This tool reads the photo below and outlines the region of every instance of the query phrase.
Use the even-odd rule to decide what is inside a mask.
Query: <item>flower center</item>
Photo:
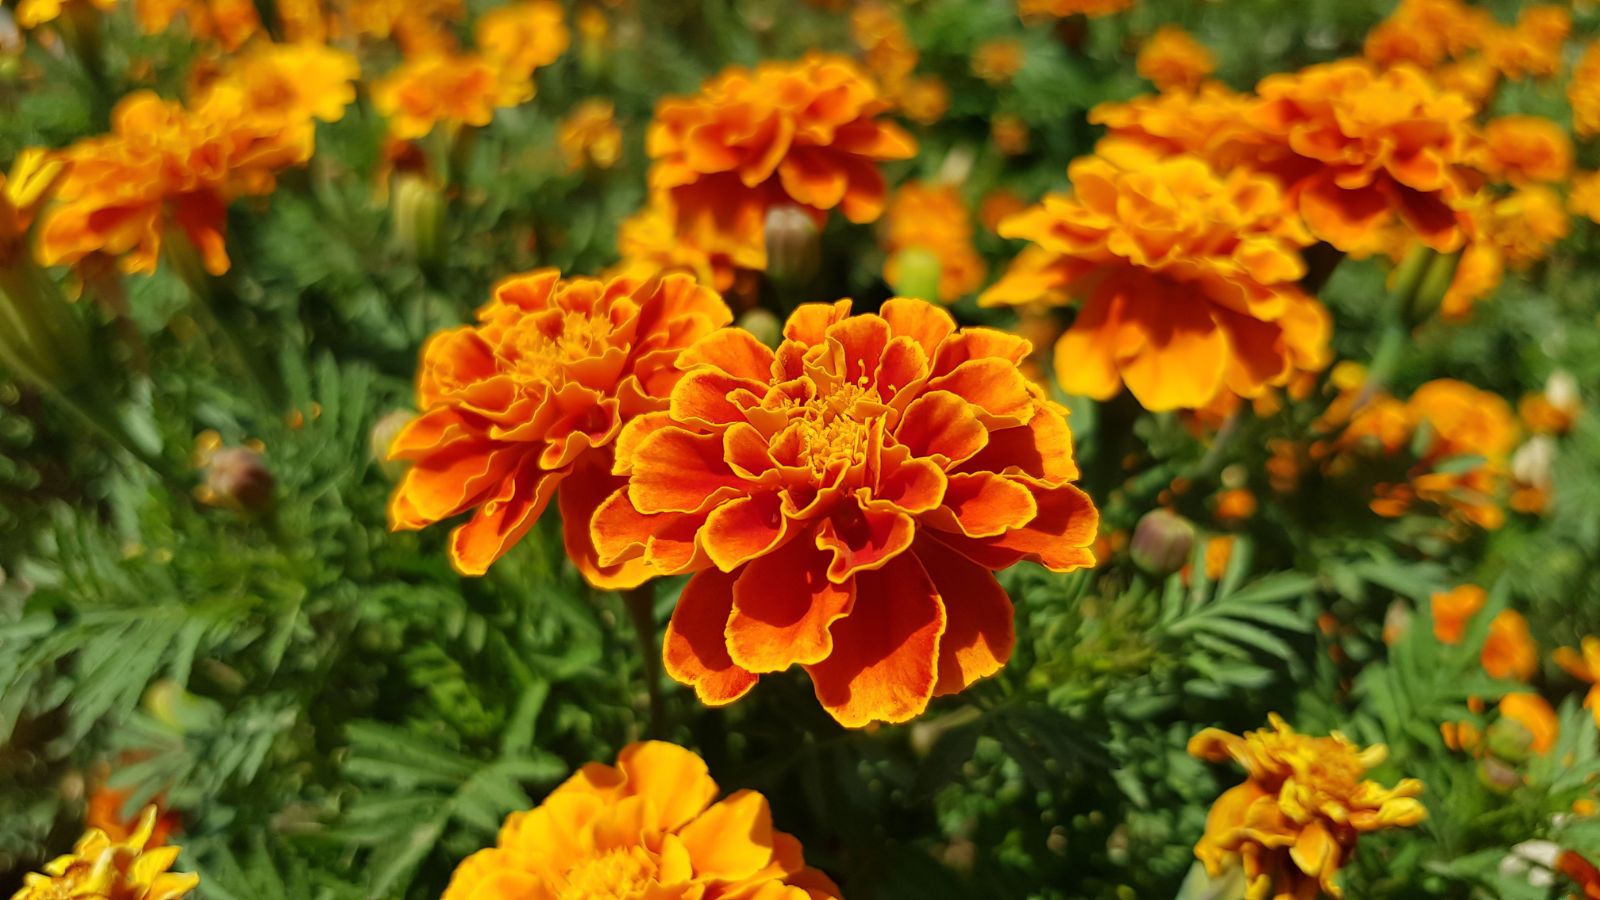
[[[556,887],[556,900],[619,900],[647,888],[654,882],[656,867],[641,848],[626,848],[613,850],[577,863],[565,873],[565,883]]]
[[[847,383],[842,383],[829,393],[815,398],[799,406],[797,417],[800,424],[799,464],[808,466],[820,480],[865,461],[873,437],[882,433],[872,425],[887,412],[876,388]]]
[[[566,380],[567,372],[572,363],[602,355],[606,347],[613,327],[605,315],[588,315],[578,312],[538,318],[527,327],[519,328],[512,337],[509,356],[514,373],[524,380],[548,383],[560,383]]]

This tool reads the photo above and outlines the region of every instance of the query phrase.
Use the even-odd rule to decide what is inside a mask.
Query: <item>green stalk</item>
[[[656,638],[656,627],[654,619],[654,607],[655,591],[653,582],[647,582],[639,586],[622,592],[636,635],[641,655],[641,667],[646,684],[649,701],[649,715],[648,736],[658,737],[662,734],[664,718],[663,701],[660,684],[660,656],[662,649]]]

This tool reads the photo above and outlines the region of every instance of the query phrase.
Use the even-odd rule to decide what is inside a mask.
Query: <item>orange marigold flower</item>
[[[464,126],[483,127],[492,120],[495,109],[519,105],[533,96],[533,87],[526,75],[519,75],[480,55],[449,52],[431,52],[414,56],[373,85],[373,100],[377,109],[389,119],[390,135],[400,139],[424,138],[440,123],[452,129]]]
[[[850,19],[852,34],[857,45],[863,50],[865,66],[888,95],[897,95],[916,66],[919,54],[899,16],[887,6],[877,3],[867,3],[857,7],[852,13]]]
[[[1595,719],[1596,725],[1600,728],[1600,637],[1586,636],[1580,641],[1580,649],[1562,647],[1554,650],[1554,661],[1571,676],[1591,686],[1584,699],[1584,706],[1590,709]]]
[[[1476,55],[1466,59],[1442,65],[1432,70],[1435,82],[1443,89],[1459,93],[1481,108],[1488,105],[1499,82],[1499,73],[1484,57]]]
[[[232,78],[244,92],[250,105],[259,112],[281,116],[288,120],[318,119],[331,123],[342,118],[346,107],[355,100],[356,93],[353,82],[360,76],[359,65],[353,56],[343,50],[312,43],[288,44],[257,43],[238,57],[230,69]]]
[[[759,793],[742,789],[713,804],[720,790],[698,755],[672,744],[651,741],[632,744],[620,751],[615,767],[593,762],[581,768],[532,810],[512,813],[504,822],[495,847],[478,851],[459,864],[441,900],[485,900],[503,897],[586,899],[637,897],[653,900],[696,900],[703,897],[839,900],[839,888],[822,873],[806,866],[800,841],[774,828],[767,799]]]
[[[1530,634],[1526,620],[1520,613],[1509,609],[1500,611],[1491,622],[1489,632],[1480,654],[1480,662],[1485,671],[1493,677],[1528,682],[1538,670],[1539,650]]]
[[[189,895],[200,881],[197,875],[168,872],[180,853],[178,846],[150,846],[157,819],[157,807],[151,806],[145,809],[132,833],[123,840],[114,840],[102,831],[90,828],[75,845],[72,852],[46,864],[42,874],[25,874],[22,888],[12,896],[12,900],[62,900],[66,898],[115,898],[119,900],[178,900]]]
[[[1600,171],[1574,174],[1569,187],[1568,206],[1572,213],[1583,216],[1600,225]]]
[[[688,272],[700,282],[723,293],[731,289],[739,270],[763,270],[767,264],[765,241],[749,242],[711,227],[680,235],[675,224],[676,218],[670,199],[659,193],[652,196],[650,204],[622,222],[618,232],[618,250],[623,262],[619,271],[643,278],[661,272]]]
[[[1485,128],[1478,158],[1478,167],[1493,179],[1519,185],[1535,182],[1561,182],[1568,177],[1572,169],[1574,152],[1571,141],[1561,127],[1554,122],[1538,116],[1512,115],[1493,119]]]
[[[488,10],[477,21],[474,32],[476,44],[483,56],[513,80],[528,77],[538,68],[550,65],[564,53],[571,41],[560,4],[551,0],[523,0]]]
[[[1010,81],[1021,69],[1025,60],[1023,42],[1014,38],[997,38],[986,41],[975,50],[970,61],[970,67],[973,74],[991,85],[1001,85]]]
[[[1492,202],[1485,228],[1507,264],[1518,269],[1525,268],[1545,258],[1553,246],[1569,235],[1571,226],[1569,214],[1559,193],[1546,185],[1531,185]]]
[[[1414,428],[1426,424],[1429,439],[1410,481],[1419,499],[1439,505],[1480,527],[1494,529],[1504,523],[1504,513],[1494,501],[1504,481],[1507,462],[1517,435],[1517,427],[1509,404],[1501,397],[1456,380],[1440,379],[1423,384],[1412,396],[1406,407]],[[1448,463],[1470,458],[1480,460],[1465,472]]]
[[[75,8],[89,9],[108,12],[116,8],[118,0],[20,0],[15,9],[15,22],[18,27],[25,30],[33,29],[58,19],[65,13],[70,13]]]
[[[900,111],[909,119],[924,126],[934,124],[944,117],[949,107],[949,92],[944,82],[936,76],[923,76],[909,79],[895,99]]]
[[[1457,209],[1472,193],[1464,166],[1471,147],[1474,105],[1460,94],[1440,90],[1421,70],[1405,64],[1380,72],[1364,61],[1348,60],[1267,77],[1257,88],[1262,101],[1256,120],[1272,146],[1259,165],[1279,178],[1315,236],[1343,250],[1359,250],[1377,230],[1399,220],[1430,247],[1445,253],[1459,249],[1464,239],[1462,213]]]
[[[136,19],[141,30],[146,34],[157,35],[166,33],[178,18],[184,19],[191,35],[202,41],[215,41],[230,52],[237,49],[263,29],[254,0],[135,0],[134,6]]]
[[[553,497],[558,497],[568,555],[590,582],[600,587],[631,587],[650,574],[637,562],[597,564],[588,533],[589,514],[618,482],[610,477],[613,441],[630,418],[662,408],[681,374],[676,366],[681,349],[732,320],[722,299],[683,275],[651,280],[562,279],[553,269],[503,279],[478,314],[478,323],[439,332],[424,345],[417,386],[420,415],[401,431],[389,448],[389,458],[413,462],[388,504],[392,529],[418,529],[471,510],[471,518],[452,532],[449,555],[463,574],[479,575],[525,535]]]
[[[654,162],[649,175],[650,187],[671,197],[676,232],[705,247],[708,231],[747,248],[765,267],[764,224],[768,209],[791,202],[810,212],[821,226],[830,210],[838,207],[851,222],[875,221],[884,209],[886,188],[876,163],[911,157],[916,143],[900,127],[877,118],[889,105],[869,79],[849,59],[814,53],[796,63],[766,62],[750,70],[734,67],[706,83],[696,96],[663,99],[648,133],[647,150]]]
[[[558,132],[558,143],[568,169],[577,172],[588,165],[607,170],[616,163],[621,155],[622,133],[614,119],[614,107],[611,101],[597,98],[592,98],[579,103],[561,123]]]
[[[942,302],[952,302],[976,290],[983,282],[986,270],[984,262],[973,247],[971,219],[965,204],[954,186],[911,182],[901,186],[896,192],[885,216],[888,257],[883,275],[890,284],[898,283],[896,251],[913,248],[930,251],[938,257],[941,269],[938,299]]]
[[[221,84],[211,90],[193,110],[144,90],[124,97],[112,113],[112,133],[80,141],[61,154],[71,166],[58,191],[59,203],[48,212],[41,228],[40,255],[45,265],[72,263],[95,251],[121,256],[120,264],[128,272],[153,273],[165,239],[176,229],[198,252],[207,271],[219,275],[230,267],[224,240],[227,205],[234,197],[271,194],[278,169],[303,164],[311,154],[314,136],[312,122],[258,112],[235,84]]]
[[[1592,137],[1600,134],[1600,40],[1590,41],[1572,72],[1568,83],[1567,94],[1572,112],[1574,132],[1581,137]]]
[[[991,118],[991,137],[1000,153],[1010,156],[1017,156],[1027,152],[1031,144],[1029,127],[1022,118],[1013,114],[1003,113],[995,115]]]
[[[85,815],[86,828],[101,831],[113,843],[124,842],[137,833],[143,823],[144,812],[130,820],[124,816],[124,809],[131,794],[130,790],[109,787],[102,778],[89,794]],[[146,844],[147,848],[156,848],[164,845],[169,837],[181,827],[181,819],[176,812],[162,809],[159,799],[148,808],[156,813]]]
[[[1560,70],[1564,45],[1571,30],[1571,11],[1555,5],[1539,5],[1522,8],[1516,26],[1511,28],[1497,28],[1486,43],[1485,54],[1490,63],[1508,79],[1551,78]]]
[[[1253,493],[1245,488],[1232,488],[1219,493],[1215,499],[1214,514],[1220,522],[1234,522],[1246,520],[1253,516],[1257,509],[1257,502]]]
[[[1425,69],[1435,69],[1449,57],[1459,58],[1481,49],[1498,26],[1488,11],[1467,5],[1457,0],[1404,0],[1392,15],[1368,34],[1365,49],[1365,57],[1382,66],[1411,63]]]
[[[1140,76],[1151,82],[1161,91],[1193,91],[1216,69],[1214,54],[1180,27],[1169,25],[1161,28],[1144,43],[1137,56],[1136,67]]]
[[[1061,18],[1076,15],[1091,17],[1099,17],[1117,13],[1133,7],[1133,0],[1017,0],[1019,15],[1024,18],[1038,18],[1042,17]]]
[[[463,0],[343,0],[338,5],[342,26],[338,31],[381,41],[394,40],[408,58],[416,55],[442,53],[455,48],[455,41],[448,24],[461,18],[466,10]]]
[[[1497,707],[1502,718],[1516,723],[1527,730],[1530,741],[1529,748],[1536,754],[1544,754],[1554,746],[1559,734],[1559,719],[1549,703],[1540,695],[1528,692],[1514,692],[1504,695]]]
[[[1241,169],[1223,178],[1194,157],[1158,158],[1141,147],[1108,140],[1094,156],[1079,158],[1068,170],[1076,195],[1054,195],[1002,224],[1001,235],[1031,241],[1005,276],[979,298],[984,305],[1081,302],[1080,314],[1055,347],[1055,375],[1066,392],[1106,400],[1125,384],[1147,410],[1204,407],[1223,387],[1253,397],[1269,385],[1286,383],[1300,356],[1319,368],[1326,363],[1328,321],[1322,306],[1297,288],[1305,269],[1298,248],[1307,241],[1271,179]]]
[[[1235,92],[1220,84],[1208,81],[1193,92],[1171,92],[1137,98],[1129,102],[1101,104],[1090,111],[1089,122],[1106,126],[1112,137],[1137,143],[1163,155],[1192,154],[1204,158],[1221,172],[1243,165],[1252,165],[1266,154],[1269,139],[1254,123],[1260,102],[1255,97]]]
[[[1471,618],[1484,606],[1487,596],[1483,588],[1476,585],[1467,584],[1456,587],[1448,591],[1433,594],[1430,599],[1434,633],[1437,640],[1448,645],[1459,644],[1464,636],[1466,627]]]
[[[665,670],[714,706],[742,697],[761,675],[800,665],[808,671],[821,704],[844,726],[906,721],[922,712],[932,696],[955,693],[1004,666],[1014,643],[1011,602],[991,573],[1027,558],[1059,572],[1091,565],[1098,516],[1089,498],[1070,483],[1078,477],[1065,413],[1016,368],[1032,349],[1024,339],[981,327],[959,331],[944,310],[920,300],[891,299],[878,314],[850,315],[850,301],[802,305],[789,319],[776,352],[741,330],[720,331],[688,350],[679,364],[687,370],[666,411],[629,422],[618,441],[617,470],[629,479],[597,512],[591,526],[602,564],[648,563],[658,574],[695,573],[680,595],[664,640]]]
[[[1213,762],[1231,760],[1245,770],[1249,779],[1223,793],[1213,804],[1195,854],[1213,877],[1236,865],[1242,867],[1250,898],[1314,898],[1320,892],[1336,898],[1344,896],[1335,876],[1352,859],[1361,835],[1390,828],[1415,826],[1426,817],[1426,810],[1416,798],[1424,789],[1416,779],[1404,779],[1390,789],[1364,776],[1387,757],[1382,744],[1362,749],[1337,732],[1326,738],[1298,734],[1275,713],[1269,717],[1271,727],[1239,736],[1210,728],[1192,737],[1187,748],[1194,757]]]

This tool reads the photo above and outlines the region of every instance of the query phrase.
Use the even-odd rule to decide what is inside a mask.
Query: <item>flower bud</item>
[[[738,318],[737,326],[749,332],[762,343],[770,347],[776,347],[783,341],[782,324],[772,312],[763,308],[757,307],[744,313]]]
[[[422,265],[430,267],[444,258],[444,229],[445,205],[441,190],[426,177],[412,172],[402,172],[394,176],[392,191],[392,226],[397,243]]]
[[[1479,761],[1478,772],[1480,783],[1495,793],[1506,794],[1515,790],[1521,783],[1522,779],[1513,768],[1493,757],[1487,757]]]
[[[1454,280],[1461,257],[1460,252],[1448,254],[1433,254],[1425,272],[1412,295],[1406,300],[1406,321],[1413,325],[1420,324],[1434,315],[1440,307]]]
[[[389,447],[398,435],[415,417],[415,413],[410,410],[396,409],[385,414],[375,422],[369,434],[369,450],[372,459],[386,479],[392,482],[398,481],[406,468],[406,462],[389,458]]]
[[[171,679],[161,679],[151,684],[143,694],[142,705],[146,713],[179,733],[213,727],[221,717],[221,706],[212,700],[192,694],[177,682]]]
[[[931,302],[938,302],[940,284],[943,273],[943,263],[939,256],[932,251],[918,246],[910,246],[895,252],[887,263],[885,271],[893,274],[891,288],[895,296],[921,299]]]
[[[820,235],[815,220],[805,211],[794,204],[785,204],[769,209],[765,221],[765,235],[767,258],[767,275],[776,283],[803,283],[815,275],[820,265]]]
[[[1139,522],[1130,545],[1130,555],[1137,566],[1146,573],[1157,576],[1165,576],[1179,571],[1188,561],[1195,543],[1195,529],[1188,520],[1166,509],[1158,509],[1146,514]]]
[[[1527,761],[1533,755],[1535,737],[1528,727],[1516,720],[1508,717],[1501,717],[1486,729],[1486,745],[1489,753],[1496,759],[1513,764]]]
[[[203,484],[200,489],[201,501],[210,505],[227,507],[255,513],[266,511],[273,503],[274,480],[261,455],[255,451],[244,447],[225,447],[212,454],[206,466]]]

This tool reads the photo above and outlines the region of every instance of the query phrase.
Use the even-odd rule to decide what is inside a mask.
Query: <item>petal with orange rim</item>
[[[1012,479],[989,473],[958,474],[949,475],[943,505],[949,516],[948,522],[963,534],[972,538],[990,538],[1026,526],[1036,518],[1038,511],[1033,494],[1026,486]]]
[[[873,721],[904,722],[923,712],[936,684],[939,641],[945,629],[945,611],[931,580],[913,554],[904,554],[883,569],[864,572],[856,577],[857,601],[850,614],[832,625],[833,651],[825,660],[807,667],[819,701],[842,726],[859,727]]]
[[[796,341],[809,347],[822,343],[830,326],[850,316],[852,303],[849,299],[841,299],[832,303],[805,303],[796,308],[784,325],[783,334],[786,339]]]
[[[554,473],[532,472],[519,477],[507,477],[498,493],[484,502],[468,521],[453,531],[450,540],[450,557],[457,571],[466,575],[483,575],[489,566],[525,535],[545,508],[561,482],[562,476]]]
[[[603,450],[583,456],[575,464],[569,477],[563,480],[557,493],[557,502],[562,521],[564,547],[568,556],[589,584],[601,589],[616,590],[631,588],[640,585],[653,574],[643,557],[608,566],[600,565],[591,527],[594,516],[601,504],[625,485],[625,479],[610,474],[610,452]]]
[[[684,351],[679,358],[678,366],[686,370],[702,365],[708,365],[730,376],[764,383],[771,378],[774,359],[772,350],[755,338],[753,334],[743,329],[724,329],[706,336]]]
[[[1033,414],[1035,404],[1029,389],[1029,381],[1016,366],[1001,358],[982,358],[962,363],[951,371],[928,382],[929,391],[949,391],[963,398],[976,407],[988,425],[1025,423]]]
[[[1069,571],[1094,565],[1094,556],[1091,548],[1098,529],[1098,513],[1087,496],[1071,484],[1052,488],[1031,487],[1039,514],[1027,525],[993,538],[974,539],[949,531],[929,531],[927,536],[948,546],[977,563],[993,570],[1003,569],[1023,559],[1031,559],[1054,571]]]
[[[681,683],[693,686],[700,701],[713,706],[725,705],[744,695],[757,681],[756,675],[736,665],[728,654],[725,634],[733,604],[734,575],[707,568],[692,576],[680,595],[666,630],[663,645],[664,668],[670,677]]]
[[[832,559],[827,568],[827,578],[837,584],[842,584],[852,575],[865,570],[880,568],[909,548],[916,533],[915,521],[910,515],[897,511],[858,507],[847,504],[824,520],[816,533],[815,546],[831,553]]]
[[[628,495],[635,509],[642,513],[673,512],[692,512],[705,509],[715,500],[742,492],[749,485],[732,471],[723,458],[721,437],[715,434],[696,434],[679,427],[669,426],[647,434],[634,449],[631,463],[633,471],[628,486]]]
[[[1063,411],[1052,404],[1041,407],[1025,426],[991,431],[986,446],[977,454],[956,468],[957,471],[1010,473],[1019,472],[1050,483],[1060,483],[1077,479],[1079,472],[1072,454],[1072,436]]]
[[[745,563],[769,553],[787,535],[789,522],[781,513],[781,500],[776,493],[760,493],[730,500],[712,510],[699,534],[700,543],[711,562],[724,572],[730,572]]]
[[[935,543],[920,543],[915,553],[931,579],[943,602],[947,623],[939,648],[938,673],[935,695],[958,693],[979,679],[997,673],[1008,661],[1015,644],[1013,605],[1004,590],[990,572]]]
[[[956,331],[956,323],[947,311],[921,300],[913,298],[891,298],[882,305],[879,314],[889,325],[893,337],[907,337],[919,345],[928,359],[932,359],[942,342]]]
[[[408,469],[390,502],[391,527],[395,529],[415,529],[454,515],[475,504],[488,491],[497,487],[515,471],[525,467],[531,476],[538,471],[536,466],[528,465],[529,456],[527,447],[509,447],[482,440],[463,440],[448,446],[419,460]]]
[[[919,396],[907,406],[895,431],[895,439],[915,456],[929,458],[944,467],[958,465],[981,451],[990,439],[990,432],[979,419],[976,408],[961,396],[949,391],[930,391]]]
[[[827,578],[828,555],[817,549],[809,535],[801,534],[771,554],[759,558],[747,565],[732,586],[732,615],[726,619],[726,644],[730,659],[741,668],[756,673],[781,671],[795,664],[812,664],[827,658],[832,649],[831,624],[850,613],[855,596],[853,580],[839,585]]]

